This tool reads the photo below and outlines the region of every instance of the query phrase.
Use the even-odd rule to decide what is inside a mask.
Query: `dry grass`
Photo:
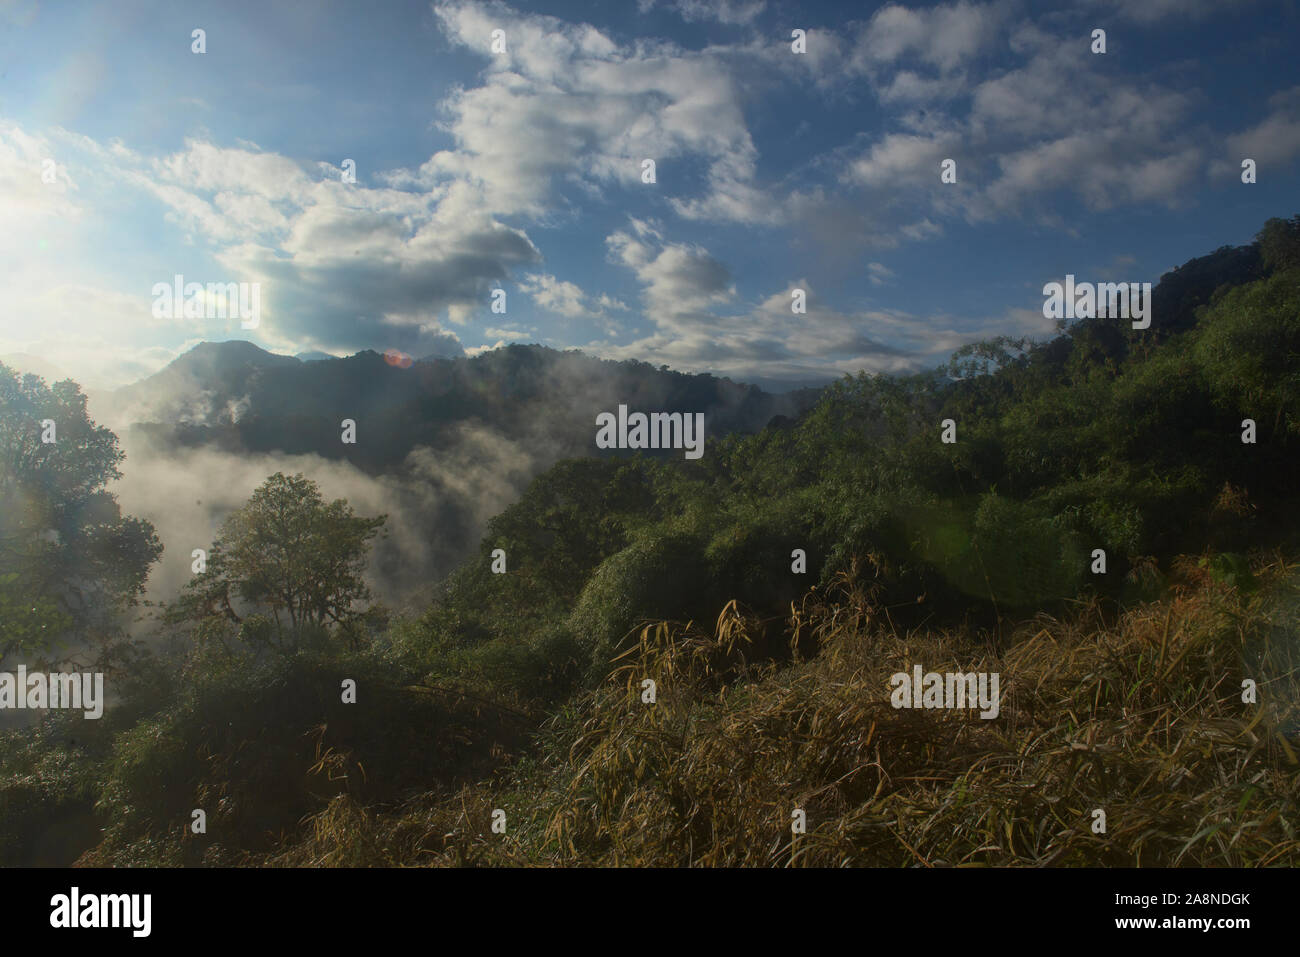
[[[755,624],[729,604],[708,634],[695,626],[660,623],[641,630],[639,645],[617,662],[608,682],[553,719],[539,743],[539,755],[506,777],[374,815],[342,795],[312,822],[312,834],[276,860],[276,864],[509,864],[648,866],[966,866],[988,865],[1293,866],[1300,863],[1297,745],[1300,577],[1277,559],[1255,571],[1263,587],[1249,598],[1188,561],[1175,570],[1182,580],[1169,597],[1106,622],[1096,605],[1081,605],[1065,620],[1043,616],[1023,624],[999,650],[986,640],[950,633],[898,634],[875,599],[869,578],[846,574],[829,594],[813,591],[791,611],[792,664],[746,662]],[[975,711],[897,710],[890,705],[890,676],[920,663],[928,671],[987,671],[1001,674],[1001,714],[985,721]],[[491,812],[507,809],[508,834],[491,834]],[[1258,704],[1242,703],[1242,679],[1258,682]],[[793,809],[806,811],[807,833],[791,834]],[[656,681],[657,701],[643,704],[641,681]],[[1105,810],[1107,831],[1092,833],[1093,810]],[[796,654],[811,638],[820,651],[807,661]]]

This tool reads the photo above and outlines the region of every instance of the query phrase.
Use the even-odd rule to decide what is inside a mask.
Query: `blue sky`
[[[275,352],[397,350],[413,355],[475,353],[510,341],[537,342],[786,388],[860,370],[897,371],[937,364],[962,343],[997,334],[1047,336],[1041,287],[1061,277],[1155,282],[1166,269],[1221,245],[1248,242],[1266,217],[1299,213],[1300,71],[1293,47],[1300,19],[1295,3],[1095,0],[1064,6],[1009,0],[901,6],[732,0],[522,3],[49,3],[0,2],[0,277],[0,354],[32,353],[93,387],[122,384],[152,372],[200,340],[246,338]],[[188,281],[260,283],[260,326],[245,331],[237,320],[154,318],[151,288],[179,273]],[[1241,183],[1240,162],[1256,159],[1258,183]],[[790,313],[793,288],[808,293],[807,313]],[[957,183],[940,182],[942,159],[956,159]],[[506,290],[506,314],[491,312],[492,288]],[[806,30],[807,53],[791,51],[792,29]],[[1106,30],[1106,54],[1089,50],[1095,28]],[[640,181],[644,158],[655,159],[657,183]],[[356,161],[357,183],[340,182],[345,158]],[[191,52],[193,29],[206,31],[206,53]],[[506,53],[491,52],[492,30],[504,30]],[[57,178],[44,183],[42,162],[53,159]]]

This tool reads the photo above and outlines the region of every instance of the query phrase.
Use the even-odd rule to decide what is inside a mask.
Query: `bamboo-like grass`
[[[603,683],[550,720],[533,755],[502,776],[449,795],[426,795],[395,811],[374,815],[341,796],[313,820],[311,834],[274,860],[278,864],[702,866],[1294,866],[1300,862],[1299,676],[1300,575],[1276,557],[1256,568],[1260,588],[1247,596],[1188,560],[1174,570],[1180,582],[1167,597],[1108,620],[1097,603],[1080,603],[1067,615],[1026,620],[1003,641],[953,632],[898,632],[864,573],[847,572],[828,591],[812,590],[790,610],[791,661],[748,661],[757,627],[733,601],[710,628],[664,622],[646,625]],[[975,710],[893,709],[889,677],[918,663],[928,672],[998,672],[1001,680],[1001,714],[986,721]],[[492,810],[507,809],[507,832],[491,833]],[[1243,702],[1243,679],[1257,683],[1257,704]],[[795,808],[806,814],[806,833],[791,832]],[[655,703],[643,702],[645,678],[655,681]],[[1105,813],[1105,833],[1094,832],[1095,810]],[[800,658],[811,637],[818,652]]]

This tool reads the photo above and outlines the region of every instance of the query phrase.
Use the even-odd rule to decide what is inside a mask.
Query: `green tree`
[[[150,523],[121,514],[115,498],[104,487],[122,474],[116,468],[124,457],[113,432],[90,421],[85,396],[70,379],[48,386],[36,375],[21,375],[0,363],[0,659],[10,653],[49,652],[63,640],[97,639],[116,633],[121,611],[139,600],[149,569],[163,551]]]
[[[1256,240],[1260,248],[1260,254],[1266,266],[1277,271],[1284,271],[1300,266],[1300,214],[1289,219],[1273,218],[1269,219],[1257,235]]]
[[[317,484],[299,474],[290,478],[278,472],[267,479],[244,506],[231,514],[222,524],[204,570],[188,583],[180,599],[168,610],[168,620],[193,624],[198,639],[216,638],[222,642],[237,627],[239,638],[254,644],[272,644],[283,650],[297,650],[304,639],[341,630],[353,636],[368,611],[356,607],[372,597],[363,579],[371,541],[385,523],[387,516],[357,517],[345,499],[324,503]]]

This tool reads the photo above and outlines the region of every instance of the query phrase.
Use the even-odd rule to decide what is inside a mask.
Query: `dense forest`
[[[776,394],[707,374],[686,374],[634,360],[611,361],[537,345],[510,345],[471,357],[413,359],[370,351],[308,361],[270,353],[245,340],[197,344],[155,374],[122,389],[91,394],[89,410],[118,435],[131,463],[111,490],[154,523],[169,552],[150,578],[149,597],[167,601],[189,572],[188,552],[209,542],[212,530],[255,484],[276,471],[307,474],[333,497],[345,497],[358,508],[389,515],[388,533],[374,540],[369,573],[378,598],[391,604],[428,603],[433,587],[476,551],[489,519],[518,499],[530,481],[563,458],[617,455],[597,446],[592,421],[598,410],[688,410],[703,414],[708,436],[758,432],[776,417],[793,418],[810,408],[820,392],[811,388]],[[352,442],[341,441],[347,423],[353,423]],[[160,486],[173,492],[160,500]]]
[[[99,721],[66,710],[0,733],[0,861],[6,864],[321,865],[593,864],[714,865],[1300,865],[1300,680],[1300,529],[1293,490],[1300,458],[1300,217],[1269,220],[1250,247],[1224,247],[1162,276],[1147,330],[1113,318],[1081,319],[1047,342],[1000,340],[961,348],[944,368],[909,376],[850,376],[753,434],[712,432],[701,460],[638,455],[569,457],[545,470],[490,525],[478,549],[415,615],[373,602],[367,558],[387,519],[323,497],[310,475],[274,474],[231,516],[178,599],[156,609],[139,600],[162,545],[146,522],[123,515],[104,485],[129,466],[112,432],[91,422],[79,387],[0,370],[0,639],[6,666],[71,661],[106,672],[111,704]],[[914,668],[1000,673],[1000,715],[891,707],[890,675]],[[157,632],[148,642],[125,630],[124,622],[149,612]],[[258,444],[255,419],[221,425]],[[58,442],[39,441],[45,420],[58,422]]]

